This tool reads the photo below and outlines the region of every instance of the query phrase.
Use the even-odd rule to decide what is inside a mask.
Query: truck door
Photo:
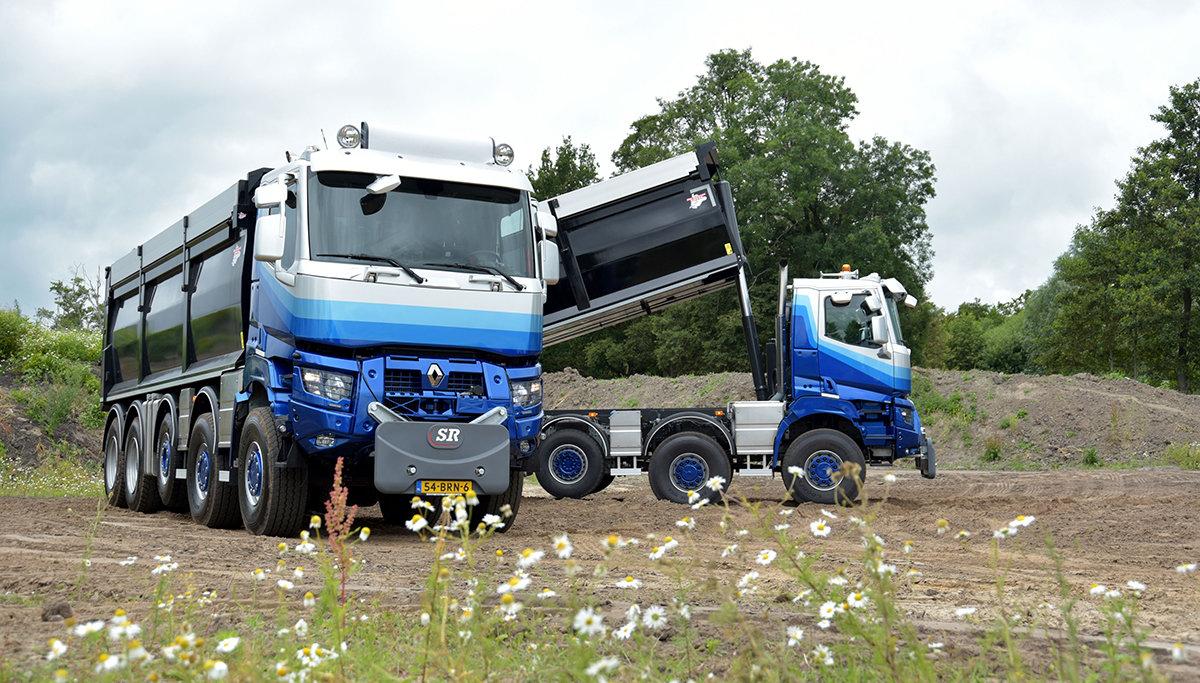
[[[822,291],[818,327],[820,337],[818,356],[819,369],[823,379],[833,381],[844,398],[864,398],[870,400],[879,400],[893,394],[894,371],[890,344],[880,345],[872,341],[871,320],[875,315],[863,305],[870,293],[864,289],[848,292]],[[862,395],[848,396],[847,388],[883,395],[879,396]]]
[[[547,202],[558,223],[557,242],[563,264],[562,279],[548,290],[544,311],[544,344],[548,346],[598,330],[735,283],[743,252],[728,184],[717,179],[718,168],[713,143],[707,143],[696,150],[554,198]]]

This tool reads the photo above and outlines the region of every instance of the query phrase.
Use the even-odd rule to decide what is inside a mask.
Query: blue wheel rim
[[[253,506],[257,505],[261,498],[263,487],[263,460],[261,450],[257,442],[253,442],[247,452],[245,467],[245,487],[249,503]]]
[[[160,448],[160,461],[159,465],[160,469],[159,475],[161,481],[166,482],[170,480],[174,474],[171,470],[171,459],[170,442],[169,438],[164,438]]]
[[[554,479],[564,484],[571,484],[579,481],[586,474],[588,467],[587,459],[582,450],[573,445],[563,445],[553,450],[549,457],[549,470]]]
[[[827,450],[821,450],[810,454],[806,460],[804,469],[806,478],[811,486],[818,490],[825,491],[834,489],[837,485],[835,474],[840,471],[842,459],[838,454]]]
[[[691,453],[685,453],[675,457],[670,466],[670,476],[672,485],[682,492],[697,491],[709,480],[709,471],[707,463],[698,455]]]
[[[201,498],[205,497],[209,489],[210,481],[211,457],[208,449],[204,447],[198,457],[196,468],[196,480],[197,488]]]

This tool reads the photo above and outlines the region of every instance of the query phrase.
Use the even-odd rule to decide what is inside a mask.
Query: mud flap
[[[921,455],[916,458],[916,465],[924,478],[930,479],[934,479],[936,475],[936,455],[933,443],[924,433],[921,437]]]
[[[502,494],[509,486],[510,454],[508,428],[499,425],[449,423],[388,422],[377,427],[375,439],[374,481],[377,491],[390,494],[415,494],[418,481],[430,480],[445,481],[472,481],[477,495]]]

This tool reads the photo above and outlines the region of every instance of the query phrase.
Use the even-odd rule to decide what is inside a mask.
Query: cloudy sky
[[[931,297],[947,308],[973,298],[1001,301],[1042,282],[1076,226],[1112,199],[1113,185],[1136,148],[1159,133],[1148,117],[1166,98],[1168,86],[1200,77],[1200,4],[1166,2],[753,3],[741,2],[460,3],[0,2],[0,104],[0,307],[18,299],[26,311],[48,303],[47,284],[76,265],[104,266],[254,168],[282,164],[284,149],[299,150],[346,122],[366,121],[440,134],[493,136],[513,143],[522,168],[566,133],[591,144],[605,162],[634,119],[656,109],[655,98],[671,96],[691,84],[708,53],[724,48],[752,48],[760,61],[796,56],[844,77],[860,99],[860,116],[851,129],[859,139],[877,134],[929,150],[938,168],[937,198],[928,208],[936,253]]]

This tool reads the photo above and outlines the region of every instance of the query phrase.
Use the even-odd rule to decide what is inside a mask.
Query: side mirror
[[[255,231],[254,257],[256,261],[267,262],[277,262],[283,257],[285,234],[285,224],[282,212],[261,216],[257,219]]]
[[[875,314],[879,313],[882,309],[883,303],[879,296],[873,293],[867,296],[863,301],[863,305],[870,313]]]
[[[876,344],[883,345],[889,341],[886,323],[886,318],[881,315],[876,315],[871,318],[871,341]]]
[[[547,284],[555,284],[561,279],[561,260],[557,244],[549,240],[542,240],[540,244],[543,278]]]
[[[536,217],[538,226],[541,230],[544,237],[549,238],[555,237],[558,233],[557,222],[555,217],[551,212],[547,211],[537,210]]]
[[[915,296],[910,295],[905,295],[903,302],[906,307],[910,308],[914,308],[918,305],[918,301]]]
[[[257,208],[262,208],[281,205],[286,200],[287,190],[283,182],[278,181],[262,185],[257,188],[254,194],[254,200]]]

